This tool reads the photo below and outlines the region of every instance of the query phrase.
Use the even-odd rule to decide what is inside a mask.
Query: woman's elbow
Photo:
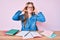
[[[20,19],[13,17],[12,20],[18,21]]]
[[[45,22],[46,20],[47,19],[42,19],[41,22]]]
[[[43,18],[39,21],[44,22],[47,20],[44,18]]]

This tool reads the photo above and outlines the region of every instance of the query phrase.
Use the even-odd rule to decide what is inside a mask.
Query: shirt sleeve
[[[37,16],[37,21],[41,22],[45,22],[45,20],[46,22],[45,17],[42,13],[43,12],[39,12]]]
[[[24,18],[23,15],[19,15],[23,12],[19,10],[18,10],[12,18],[12,19],[17,21],[23,19]]]

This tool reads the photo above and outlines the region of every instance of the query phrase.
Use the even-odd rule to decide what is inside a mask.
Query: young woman
[[[45,22],[45,18],[43,14],[41,13],[43,12],[40,12],[36,15],[34,11],[35,11],[35,8],[33,3],[32,2],[28,2],[27,1],[26,6],[22,11],[18,10],[15,14],[12,19],[17,21],[21,20],[22,24],[22,28],[21,31],[37,31],[38,29],[36,23],[37,21],[41,22]]]

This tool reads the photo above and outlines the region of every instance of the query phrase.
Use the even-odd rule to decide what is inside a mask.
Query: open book
[[[56,35],[53,31],[47,30],[48,31],[45,30],[41,33],[39,33],[49,38],[53,38],[57,36]]]
[[[39,37],[40,39],[41,35],[36,31],[22,31],[17,34],[15,35],[18,36],[22,36],[24,39],[31,38]]]

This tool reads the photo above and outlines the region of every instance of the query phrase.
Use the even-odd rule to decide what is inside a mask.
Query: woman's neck
[[[29,18],[32,16],[30,15],[32,14],[28,13]]]

